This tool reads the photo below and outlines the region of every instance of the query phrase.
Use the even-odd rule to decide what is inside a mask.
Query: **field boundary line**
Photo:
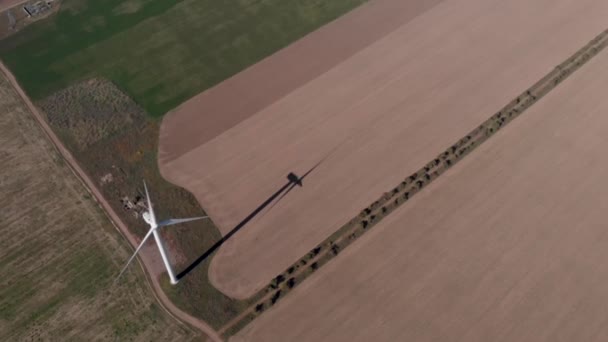
[[[283,272],[275,277],[269,284],[251,297],[252,305],[219,330],[223,337],[228,337],[233,335],[275,304],[309,276],[333,259],[342,250],[350,245],[379,222],[450,168],[516,118],[550,92],[608,45],[608,29],[598,35],[521,94],[511,101],[501,109],[416,172],[411,175],[390,191],[385,194],[340,228]]]
[[[2,7],[0,7],[0,13],[2,13],[8,10],[13,9],[24,4],[25,3],[29,1],[30,0],[20,0],[13,3],[10,3]]]
[[[79,165],[72,155],[57,136],[41,114],[23,90],[14,76],[1,60],[0,63],[0,70],[8,80],[12,87],[19,96],[43,131],[54,148],[67,163],[71,171],[76,177],[102,210],[114,227],[127,242],[133,250],[138,243],[134,235],[128,230],[127,226],[120,218],[105,199],[99,190],[90,178]],[[142,255],[137,255],[138,262],[147,280],[147,283],[155,299],[160,306],[166,313],[180,324],[188,326],[200,331],[214,341],[218,342],[222,341],[220,335],[209,325],[201,320],[190,315],[181,310],[171,302],[162,289],[158,280],[151,275],[147,270],[147,258]]]

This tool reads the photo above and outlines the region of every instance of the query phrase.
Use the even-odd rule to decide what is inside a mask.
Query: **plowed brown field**
[[[604,51],[510,125],[392,214],[333,261],[309,278],[280,304],[243,329],[235,340],[348,341],[604,341],[608,338],[608,263],[608,235],[605,228],[608,186],[605,181],[608,164],[608,102],[604,91],[608,88],[608,53]]]
[[[303,181],[303,187],[295,188],[275,205],[267,207],[223,245],[211,264],[210,277],[215,286],[229,295],[239,298],[248,297],[366,206],[481,122],[572,54],[605,28],[608,14],[608,2],[597,0],[569,1],[468,0],[444,2],[420,12],[386,34],[307,83],[288,82],[294,89],[279,96],[271,95],[251,106],[252,112],[234,105],[248,88],[232,94],[221,86],[200,95],[169,115],[163,124],[160,145],[162,173],[167,179],[192,191],[223,233],[227,233],[287,182],[286,177],[291,171],[300,176],[322,161]],[[265,79],[257,78],[260,89],[284,76],[269,69]],[[288,64],[294,67],[316,55],[293,55]],[[394,9],[384,0],[387,13]],[[201,137],[193,138],[201,126]],[[197,141],[200,145],[190,147],[190,141]],[[252,86],[252,95],[261,91]],[[227,82],[238,82],[239,75]],[[270,63],[274,56],[263,62]]]

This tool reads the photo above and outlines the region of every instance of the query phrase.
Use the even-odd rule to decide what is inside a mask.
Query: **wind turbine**
[[[170,279],[171,284],[174,285],[178,282],[168,258],[165,246],[161,236],[158,231],[160,227],[173,225],[208,218],[208,216],[179,219],[169,219],[157,223],[152,204],[145,181],[144,182],[148,211],[142,215],[144,220],[150,227],[150,229],[141,242],[118,276],[117,279],[123,274],[144,245],[150,236],[153,235]]]

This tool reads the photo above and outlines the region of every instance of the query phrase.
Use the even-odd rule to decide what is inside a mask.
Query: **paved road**
[[[94,197],[104,210],[111,221],[120,233],[129,241],[132,246],[138,246],[138,240],[128,229],[126,225],[115,212],[89,177],[78,164],[75,159],[52,130],[43,117],[22,89],[13,75],[4,64],[0,61],[0,71],[5,74],[10,83],[23,100],[50,140],[69,165],[70,165],[73,172],[82,182],[85,187]],[[140,265],[146,272],[147,278],[155,296],[160,305],[166,312],[177,320],[188,324],[198,329],[214,341],[222,341],[219,335],[211,326],[179,309],[171,302],[162,290],[157,278],[147,273],[151,268],[152,262],[145,254],[139,254]]]

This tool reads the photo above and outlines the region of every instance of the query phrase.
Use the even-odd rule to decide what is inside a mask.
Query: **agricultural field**
[[[66,88],[38,102],[38,107],[47,115],[47,121],[93,180],[109,203],[134,234],[143,237],[148,228],[141,216],[145,208],[144,204],[143,179],[148,185],[158,218],[203,216],[204,212],[191,194],[165,181],[157,171],[156,142],[158,135],[158,123],[148,118],[144,110],[107,80],[92,79]],[[162,278],[166,292],[176,304],[184,310],[201,318],[213,326],[219,327],[239,312],[239,303],[227,297],[210,285],[207,276],[208,260],[182,280],[178,286],[172,288],[168,283],[168,279]],[[171,252],[172,261],[178,273],[221,238],[212,221],[205,220],[188,224],[176,226],[161,231]],[[163,265],[157,250],[151,247],[146,256],[152,260],[153,269],[148,270],[153,277],[165,277]]]
[[[159,151],[161,171],[166,179],[191,191],[227,239],[210,263],[209,278],[218,289],[233,298],[247,299],[266,287],[271,280],[325,240],[369,205],[418,170],[548,73],[605,29],[608,3],[598,0],[577,2],[544,0],[531,4],[523,0],[501,1],[468,0],[458,2],[446,1],[425,10],[314,79],[258,110],[243,108],[237,121],[230,125],[221,120],[216,128],[214,117],[236,116],[229,92],[235,85],[255,87],[247,71],[229,80],[231,87],[215,88],[200,95],[167,115],[163,122]],[[306,59],[315,59],[315,55],[293,55],[288,64],[283,59],[278,66],[306,64]],[[284,192],[290,173],[303,178],[301,185]],[[199,130],[210,136],[197,146],[192,143],[200,141]],[[395,9],[383,2],[386,13]],[[242,220],[256,213],[243,227]],[[271,205],[263,205],[280,192]],[[225,108],[218,99],[224,99]]]
[[[54,0],[50,1],[42,0],[0,0],[0,40],[1,40],[20,31],[25,27],[37,21],[39,21],[49,17],[56,13],[59,9],[61,4],[61,0]],[[33,15],[29,15],[24,9],[26,5]]]
[[[3,9],[11,8],[26,1],[27,0],[0,0],[0,10],[5,10]]]
[[[0,54],[56,132],[131,231],[140,238],[145,233],[142,179],[147,181],[159,218],[208,215],[212,218],[162,230],[181,283],[170,287],[156,251],[148,244],[143,253],[148,276],[182,310],[213,327],[213,334],[236,341],[297,340],[480,340],[580,340],[601,339],[605,307],[592,296],[606,296],[600,285],[607,271],[593,260],[602,257],[600,175],[604,161],[599,152],[604,147],[601,91],[608,79],[600,75],[608,60],[607,2],[598,0],[459,0],[337,0],[244,0],[240,1],[64,0],[58,13],[0,41]],[[109,339],[200,339],[191,329],[169,319],[148,296],[141,271],[133,267],[119,285],[109,285],[111,276],[129,254],[96,207],[62,176],[49,177],[53,190],[32,179],[41,172],[31,166],[13,178],[44,194],[20,192],[3,177],[3,199],[19,194],[29,203],[40,197],[47,201],[33,208],[17,200],[5,216],[12,230],[24,209],[42,227],[28,235],[9,231],[7,265],[28,275],[7,278],[9,295],[0,297],[3,313],[12,320],[31,311],[36,317],[18,326],[0,321],[9,338],[26,335],[46,339],[64,333]],[[70,250],[47,243],[55,235],[75,247],[78,260],[93,260],[85,266],[66,261]],[[36,262],[27,260],[18,242],[35,241]],[[84,330],[78,320],[63,321],[77,316],[108,323]],[[73,191],[64,201],[47,199],[56,188]],[[51,213],[61,211],[71,224],[65,233]],[[6,165],[30,157],[5,153]],[[73,227],[92,226],[91,220],[101,227],[85,234]],[[41,260],[55,264],[50,275],[42,272]],[[69,171],[52,152],[55,169]],[[116,297],[117,303],[99,300],[99,293]],[[51,295],[40,299],[38,285]],[[95,277],[95,287],[80,281]],[[62,271],[70,284],[61,287]],[[22,128],[19,139],[31,139]],[[31,328],[30,321],[48,324]],[[141,289],[126,294],[124,287]],[[24,302],[30,310],[16,310]]]
[[[608,203],[604,200],[608,187],[603,181],[608,163],[608,123],[605,90],[608,86],[608,51],[604,50],[542,99],[400,208],[389,215],[368,233],[297,288],[278,305],[244,328],[232,341],[269,341],[279,338],[292,341],[326,340],[337,341],[603,341],[607,338],[608,265],[604,262],[608,252],[608,238],[604,224]]]
[[[0,200],[0,233],[3,237],[0,244],[0,341],[72,340],[76,341],[115,340],[147,341],[152,340],[199,341],[202,337],[199,333],[168,315],[157,303],[141,269],[137,265],[116,284],[114,280],[124,261],[132,251],[54,148],[3,75],[0,80]]]
[[[319,0],[253,0],[232,1],[198,0],[165,1],[145,0],[63,0],[58,14],[49,19],[31,25],[18,34],[0,42],[0,56],[19,80],[22,86],[34,100],[39,100],[76,82],[91,78],[107,78],[123,90],[150,114],[157,117],[203,90],[223,80],[359,5],[366,0],[323,1]]]
[[[158,172],[156,157],[159,123],[154,117],[160,116],[186,99],[232,75],[359,5],[364,0],[318,1],[278,1],[274,0],[229,2],[207,1],[181,1],[163,2],[147,0],[118,1],[62,0],[60,12],[48,19],[38,22],[9,38],[0,41],[0,56],[16,76],[22,86],[46,115],[50,124],[90,176],[94,179],[108,201],[137,235],[143,235],[145,227],[139,215],[143,178],[154,192],[153,200],[160,209],[159,215],[189,216],[204,214],[195,198],[187,192],[165,181]],[[227,297],[211,286],[206,278],[210,258],[203,258],[178,287],[167,287],[167,292],[180,307],[219,328],[237,313],[243,304]],[[212,221],[173,228],[165,232],[178,271],[192,264],[203,255],[211,253],[221,237]],[[153,276],[163,276],[159,270],[149,270]]]

